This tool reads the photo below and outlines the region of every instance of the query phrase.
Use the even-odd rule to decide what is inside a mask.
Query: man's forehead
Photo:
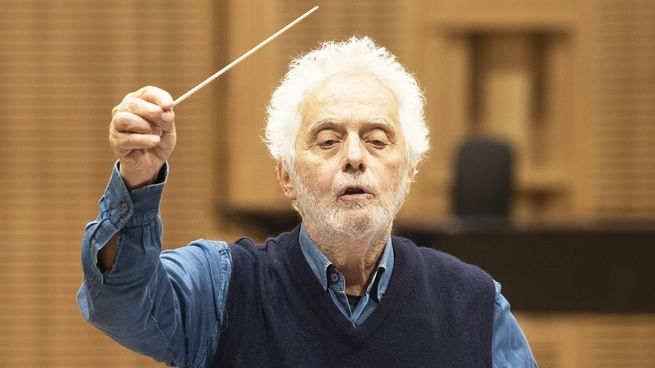
[[[332,76],[318,85],[305,99],[300,106],[300,111],[305,129],[312,129],[315,125],[329,122],[358,121],[362,122],[394,125],[397,120],[397,102],[390,89],[376,77],[370,74],[339,73]]]
[[[358,98],[367,97],[363,92],[368,92],[376,95],[380,98],[389,98],[395,100],[389,87],[375,75],[368,72],[340,72],[327,77],[317,84],[309,94],[306,99],[323,100],[338,100],[345,94],[354,94],[350,97]]]

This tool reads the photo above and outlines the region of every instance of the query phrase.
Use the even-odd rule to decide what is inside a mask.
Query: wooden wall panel
[[[590,167],[594,195],[591,207],[599,220],[640,221],[655,219],[655,63],[655,2],[647,0],[629,0],[623,1],[599,0],[592,2],[589,69],[590,73],[590,98],[591,102],[590,119],[592,123],[592,162]]]
[[[177,96],[212,72],[214,65],[212,1],[135,1],[90,2],[79,0],[5,0],[0,15],[0,124],[0,267],[0,367],[136,367],[159,366],[122,348],[84,322],[78,311],[74,297],[81,282],[80,245],[85,224],[96,216],[98,200],[110,175],[114,158],[106,140],[111,109],[127,93],[147,84],[157,85]],[[210,90],[202,92],[177,108],[179,145],[171,161],[172,171],[163,210],[166,225],[165,244],[177,246],[208,233],[211,228],[211,134]]]
[[[655,367],[655,315],[645,315],[616,316],[593,314],[540,314],[518,313],[517,318],[530,344],[536,360],[541,368],[602,368],[609,367],[646,368]]]

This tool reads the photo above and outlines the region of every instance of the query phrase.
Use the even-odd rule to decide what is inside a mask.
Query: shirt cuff
[[[112,224],[118,229],[128,226],[139,226],[148,221],[156,217],[159,212],[159,208],[163,191],[167,180],[168,170],[168,163],[164,164],[159,173],[157,181],[153,184],[130,191],[120,175],[119,168],[120,163],[118,161],[114,166],[113,172],[101,201],[101,209],[109,219]]]
[[[143,226],[157,219],[162,193],[167,180],[168,164],[164,164],[154,184],[131,191],[127,187],[120,175],[119,168],[119,161],[114,166],[113,172],[100,202],[100,214],[95,221],[87,225],[83,242],[82,255],[85,280],[90,292],[94,295],[98,294],[102,285],[102,273],[97,266],[98,252],[108,243],[112,236],[125,227],[134,227]]]
[[[124,227],[140,226],[153,220],[158,216],[161,199],[168,175],[168,166],[166,162],[161,169],[156,182],[150,185],[130,191],[120,175],[119,168],[120,163],[116,162],[110,179],[100,202],[100,208],[99,225],[90,242],[96,245],[95,253],[106,244],[113,235]]]

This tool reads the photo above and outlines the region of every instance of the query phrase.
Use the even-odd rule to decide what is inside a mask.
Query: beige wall
[[[106,141],[111,109],[126,93],[146,84],[158,85],[178,95],[211,72],[215,64],[217,25],[212,1],[176,1],[166,6],[157,1],[113,1],[105,2],[40,0],[36,1],[0,1],[0,117],[0,296],[0,367],[53,367],[154,366],[149,361],[126,351],[81,321],[74,297],[81,281],[80,251],[81,237],[85,224],[97,215],[97,203],[111,172],[114,157]],[[212,154],[215,141],[212,136],[215,119],[212,90],[196,96],[179,107],[179,147],[170,164],[174,167],[162,209],[167,220],[166,245],[178,246],[198,237],[209,236],[212,224]]]
[[[475,130],[505,137],[515,144],[520,155],[515,218],[528,222],[548,222],[614,220],[642,221],[655,219],[655,87],[654,2],[646,0],[510,1],[339,0],[319,2],[322,10],[176,109],[180,139],[171,163],[172,171],[162,210],[166,225],[165,244],[173,248],[200,237],[231,238],[248,225],[233,223],[217,215],[216,204],[236,210],[276,211],[289,209],[274,180],[273,166],[260,139],[266,101],[291,56],[316,45],[317,41],[367,33],[392,50],[419,77],[427,97],[433,146],[399,222],[436,224],[447,215],[452,151],[462,137]],[[110,110],[125,93],[147,84],[161,86],[177,96],[313,5],[301,0],[241,1],[178,0],[168,1],[1,0],[0,9],[0,181],[0,367],[138,367],[159,366],[120,347],[81,321],[74,298],[81,279],[79,248],[84,224],[96,216],[98,199],[109,176],[114,159],[106,140]],[[655,366],[652,350],[655,322],[648,316],[520,316],[542,367],[610,367],[601,353],[592,361],[579,358],[596,338],[619,336],[615,356],[634,354],[633,367]]]

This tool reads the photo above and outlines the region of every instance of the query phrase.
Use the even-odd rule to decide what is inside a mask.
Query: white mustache
[[[347,174],[338,174],[335,178],[332,185],[331,191],[332,197],[336,197],[340,194],[341,189],[347,186],[362,186],[367,188],[370,192],[376,196],[379,194],[379,187],[377,181],[371,177],[358,175],[355,176]]]

